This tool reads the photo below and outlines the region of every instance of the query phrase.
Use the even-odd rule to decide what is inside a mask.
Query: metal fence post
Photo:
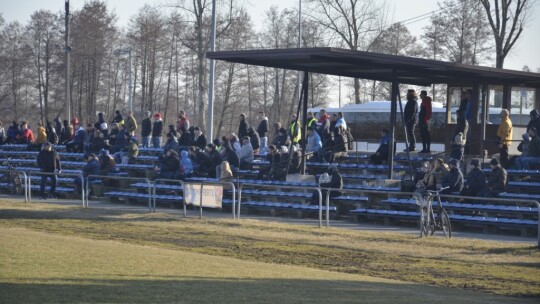
[[[199,218],[202,219],[202,208],[203,198],[203,194],[204,180],[201,184],[200,191],[200,206],[199,204],[200,209],[200,213]]]
[[[28,174],[28,199],[29,203],[32,203],[32,190],[31,186],[32,186],[31,182],[31,178],[32,174],[30,171]]]
[[[241,205],[242,193],[243,185],[245,184],[241,184],[239,185],[238,194],[238,204],[237,219],[240,219],[241,209]]]
[[[231,184],[232,194],[232,212],[233,220],[236,219],[236,208],[235,204],[236,194],[236,188],[233,182],[229,182],[230,186]]]

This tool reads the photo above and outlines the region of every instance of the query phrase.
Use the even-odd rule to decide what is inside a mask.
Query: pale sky
[[[535,72],[540,66],[540,1],[536,0],[535,7],[529,24],[505,61],[505,68],[521,70],[524,65],[528,65]],[[53,11],[64,11],[64,0],[0,0],[0,11],[7,22],[18,20],[23,23],[27,22],[34,11],[41,9],[47,9]],[[406,20],[438,9],[437,0],[387,0],[391,10],[389,23]],[[127,25],[130,17],[135,14],[145,3],[152,4],[160,4],[173,2],[175,0],[105,0],[110,9],[114,10],[118,18],[118,24],[122,26]],[[255,24],[259,27],[264,17],[264,12],[274,5],[280,8],[298,8],[298,0],[237,0],[246,8]],[[427,25],[429,18],[407,25],[413,35],[420,36],[422,27]],[[85,0],[71,0],[71,10],[81,9]],[[221,0],[217,0],[219,5]]]

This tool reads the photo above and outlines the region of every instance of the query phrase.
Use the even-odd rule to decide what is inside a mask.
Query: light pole
[[[208,103],[207,132],[209,140],[212,141],[213,139],[213,127],[214,95],[214,84],[215,64],[214,59],[210,59],[209,74],[209,80]],[[211,22],[210,45],[210,52],[215,52],[216,21],[216,0],[212,0],[212,17]]]
[[[65,110],[66,120],[71,121],[71,112],[70,105],[71,107],[70,98],[70,79],[69,81],[70,73],[70,53],[71,49],[69,45],[69,0],[65,0],[65,49],[64,47],[65,55]]]
[[[129,48],[118,49],[113,53],[118,56],[128,54],[128,110],[132,112],[133,111],[132,96],[132,52],[131,48],[127,47]]]

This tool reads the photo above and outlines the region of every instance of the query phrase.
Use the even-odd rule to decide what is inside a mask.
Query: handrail
[[[298,186],[275,185],[270,185],[251,183],[243,183],[239,185],[238,193],[239,191],[238,200],[238,207],[237,218],[240,219],[241,208],[241,204],[242,190],[244,186],[251,186],[271,188],[298,189]],[[320,187],[302,187],[301,190],[313,190],[318,192],[319,196],[319,227],[322,227],[322,193]],[[327,216],[326,221],[327,227],[329,224],[329,213],[327,208]]]
[[[232,211],[233,219],[236,219],[235,209],[236,195],[236,188],[233,182],[226,182],[206,180],[200,180],[202,181],[183,182],[184,187],[186,184],[201,184],[200,187],[200,201],[199,205],[200,213],[199,218],[202,219],[202,199],[203,197],[202,192],[205,184],[206,185],[231,185],[232,191]],[[184,219],[187,215],[186,205],[185,198],[185,188],[184,188],[184,192],[183,215]]]
[[[29,198],[28,191],[29,193],[28,180],[27,172],[19,170],[0,169],[0,172],[13,173],[19,173],[19,175],[23,174],[24,185],[23,183],[25,198],[25,202],[26,204],[29,200]]]
[[[537,246],[540,250],[540,204],[537,200],[529,199],[509,198],[491,197],[469,197],[458,195],[444,194],[440,194],[440,197],[448,198],[467,199],[471,199],[485,201],[494,202],[506,202],[514,204],[516,203],[531,204],[536,205],[538,214],[538,219],[537,224],[538,222],[537,233]]]
[[[350,193],[364,193],[379,194],[400,195],[413,196],[417,201],[418,202],[422,200],[422,196],[418,193],[414,192],[390,191],[385,191],[384,187],[379,190],[374,190],[368,189],[370,190],[358,189],[352,189],[344,188],[340,189],[336,188],[322,188],[326,190],[327,190],[326,196],[327,204],[327,218],[328,216],[329,200],[329,196],[332,190],[333,191],[340,191],[343,196],[343,192]]]
[[[148,201],[148,205],[149,211],[151,214],[152,210],[152,197],[153,199],[152,191],[153,187],[152,184],[148,178],[128,177],[119,176],[99,175],[89,175],[88,174],[87,179],[95,178],[104,179],[122,180],[141,181],[145,181],[148,187],[148,195],[149,193]],[[86,183],[86,189],[88,194],[89,186],[89,182]],[[88,206],[88,198],[87,200],[87,208]]]
[[[153,182],[153,191],[152,195],[153,201],[153,212],[155,212],[156,208],[156,189],[158,184],[160,184],[160,182],[166,182],[177,183],[182,189],[183,192],[184,184],[183,186],[184,182],[181,180],[171,179],[167,179],[161,178],[163,179],[155,179]]]
[[[81,197],[82,207],[87,207],[87,205],[85,191],[86,190],[84,186],[84,179],[82,173],[78,174],[74,173],[60,173],[50,172],[34,171],[32,172],[28,172],[28,183],[27,181],[28,192],[29,202],[32,202],[31,189],[31,179],[32,175],[39,176],[59,176],[70,177],[68,176],[75,177],[80,177],[82,182],[81,187]]]

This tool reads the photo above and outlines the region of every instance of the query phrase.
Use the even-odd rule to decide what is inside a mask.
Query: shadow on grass
[[[527,299],[515,299],[453,289],[408,284],[318,280],[284,279],[224,279],[169,277],[158,277],[154,279],[143,278],[128,280],[62,279],[28,283],[0,283],[0,302],[9,303],[75,303],[86,302],[143,303],[153,302],[170,303],[328,303],[431,303],[442,300],[463,303],[512,303],[527,302]]]

